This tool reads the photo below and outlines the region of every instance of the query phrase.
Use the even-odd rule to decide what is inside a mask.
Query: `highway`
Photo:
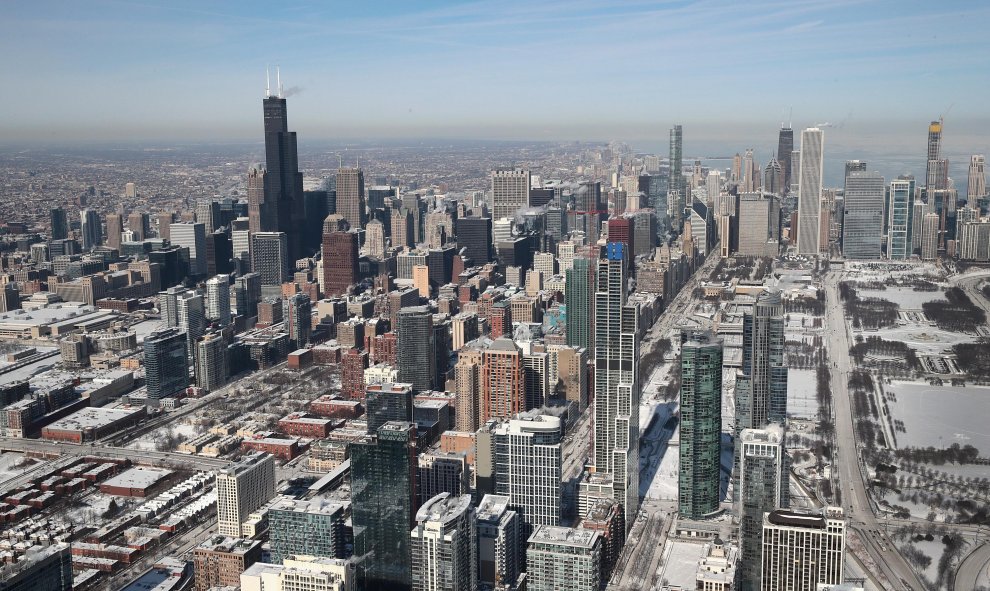
[[[980,584],[985,585],[987,580],[990,580],[990,543],[985,542],[965,558],[958,569],[955,580],[954,591],[971,591],[978,588]]]
[[[826,277],[824,284],[826,291],[826,309],[825,324],[829,356],[835,429],[835,443],[833,453],[833,465],[839,481],[835,488],[842,501],[850,527],[860,532],[866,547],[883,574],[899,589],[908,588],[919,591],[925,588],[912,569],[882,531],[882,526],[875,516],[868,493],[855,438],[854,419],[852,415],[850,394],[848,390],[848,378],[851,368],[849,353],[850,341],[842,303],[839,297],[838,286],[842,276],[842,270],[833,270]]]

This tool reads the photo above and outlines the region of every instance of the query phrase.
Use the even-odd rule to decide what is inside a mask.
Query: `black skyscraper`
[[[62,208],[59,207],[50,209],[51,225],[51,240],[59,240],[66,239],[68,236],[69,226],[66,211]]]
[[[791,181],[791,173],[792,169],[791,156],[794,144],[793,131],[792,127],[782,127],[779,132],[778,147],[776,156],[781,168],[782,182],[781,194],[789,192]]]
[[[288,132],[286,99],[279,96],[270,95],[263,100],[266,159],[266,172],[264,181],[265,203],[277,203],[277,230],[285,233],[287,237],[289,260],[294,261],[302,257],[301,246],[301,237],[305,213],[302,176],[298,167],[297,144],[296,132]]]

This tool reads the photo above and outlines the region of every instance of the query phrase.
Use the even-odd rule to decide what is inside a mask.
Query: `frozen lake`
[[[927,384],[896,381],[884,389],[896,394],[897,401],[890,404],[892,414],[895,419],[903,421],[907,433],[897,432],[898,447],[946,447],[954,443],[974,445],[984,455],[990,452],[990,425],[986,419],[990,414],[990,387],[935,387]]]

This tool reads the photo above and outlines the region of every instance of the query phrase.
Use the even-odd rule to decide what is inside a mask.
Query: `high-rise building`
[[[83,250],[87,252],[103,243],[102,234],[102,228],[100,218],[97,212],[90,209],[86,209],[81,212],[81,229],[83,245]]]
[[[782,179],[782,193],[788,192],[792,182],[792,161],[791,157],[793,150],[793,145],[794,141],[793,134],[793,130],[789,125],[786,127],[782,126],[779,132],[777,154],[780,163]]]
[[[922,219],[921,254],[922,260],[931,261],[937,259],[938,243],[939,219],[941,217],[936,213],[926,213]]]
[[[595,400],[594,420],[595,426],[594,457],[596,472],[609,474],[613,476],[614,498],[624,507],[626,523],[631,526],[638,510],[639,490],[639,420],[640,386],[638,371],[639,361],[639,316],[637,306],[627,305],[627,288],[626,253],[621,243],[607,243],[606,258],[599,260],[595,296],[595,341],[594,356]]]
[[[683,191],[684,184],[682,171],[683,163],[683,134],[681,125],[676,125],[669,131],[669,190],[674,191]]]
[[[510,500],[509,496],[488,494],[484,496],[478,506],[476,514],[477,532],[478,583],[494,588],[508,584],[513,585],[517,580],[522,569],[522,549],[521,524],[517,513],[509,508]]]
[[[841,507],[826,507],[820,514],[795,512],[781,510],[768,512],[763,518],[762,591],[814,591],[823,588],[819,585],[838,585],[844,582],[845,539],[846,521]]]
[[[242,526],[250,514],[271,500],[275,495],[276,474],[274,458],[270,454],[255,452],[243,457],[233,464],[219,471],[216,479],[218,527],[220,536],[242,537]]]
[[[976,200],[987,195],[985,165],[985,155],[972,155],[968,171],[968,178],[967,201],[971,207],[976,207]]]
[[[222,225],[220,217],[220,203],[207,199],[197,201],[195,212],[195,216],[196,222],[204,225],[206,234],[211,234]]]
[[[772,157],[764,172],[763,190],[769,193],[778,195],[783,193],[783,177],[782,168],[776,157]]]
[[[371,219],[365,227],[366,238],[365,245],[365,250],[370,257],[377,259],[381,259],[385,256],[386,244],[385,224],[378,219]]]
[[[823,171],[823,131],[818,128],[808,128],[801,132],[800,173],[798,188],[798,204],[797,253],[805,255],[816,256],[828,246],[820,244],[820,224]]]
[[[231,322],[230,297],[230,284],[229,277],[225,275],[217,275],[206,281],[206,317],[211,321],[217,321],[222,326],[228,326]]]
[[[170,227],[171,244],[189,249],[189,271],[191,276],[198,276],[207,274],[207,250],[205,224],[200,223],[174,223]]]
[[[415,391],[425,391],[433,389],[436,369],[436,355],[432,314],[426,306],[413,306],[398,310],[396,329],[398,344],[398,368],[400,382],[412,384]]]
[[[479,422],[483,424],[490,419],[510,419],[526,409],[525,404],[524,375],[522,365],[522,352],[511,338],[498,338],[483,350],[482,354]]]
[[[51,232],[50,236],[52,240],[62,240],[68,238],[69,227],[67,215],[65,209],[60,207],[50,208],[50,218]]]
[[[925,187],[930,202],[934,191],[948,189],[947,166],[941,156],[941,149],[943,125],[942,119],[930,123],[928,130],[927,158],[926,163],[926,183]]]
[[[535,525],[558,525],[561,515],[562,491],[562,426],[560,417],[542,416],[513,419],[495,426],[491,436],[492,450],[479,449],[478,454],[490,454],[494,468],[494,493],[509,496],[509,507],[519,514],[527,534]]]
[[[119,250],[121,245],[123,229],[123,216],[118,213],[112,213],[106,215],[106,244],[111,248]]]
[[[478,588],[476,518],[470,495],[453,496],[448,493],[440,493],[422,505],[416,515],[416,526],[411,530],[412,580],[412,591],[473,591]]]
[[[199,338],[195,344],[195,362],[194,367],[197,386],[208,392],[216,390],[226,382],[230,375],[229,360],[227,353],[227,344],[224,338],[218,333],[212,333]]]
[[[594,316],[595,310],[593,302],[596,268],[596,260],[584,257],[577,257],[572,259],[572,268],[565,270],[566,337],[568,345],[584,348],[589,351],[594,351]]]
[[[842,228],[842,252],[847,259],[861,259],[872,260],[880,258],[882,245],[884,194],[885,184],[883,176],[876,172],[850,170],[847,162],[843,204],[844,208]]]
[[[736,254],[743,256],[764,257],[775,257],[779,251],[779,202],[774,195],[760,192],[744,193],[738,196],[737,219],[737,241]],[[729,240],[731,237],[722,237],[721,240]],[[724,214],[724,218],[732,214]],[[725,198],[726,202],[733,199]]]
[[[786,421],[788,369],[785,364],[784,310],[780,292],[773,290],[760,293],[751,311],[745,313],[743,319],[743,353],[742,366],[736,376],[736,436],[744,428],[761,428],[772,422],[782,422]]]
[[[602,535],[597,531],[578,528],[540,526],[529,536],[526,553],[527,563],[527,591],[558,591],[566,589],[572,591],[598,591],[601,585],[601,563]]]
[[[193,561],[195,577],[194,591],[208,591],[215,588],[236,587],[240,581],[240,574],[261,559],[262,541],[217,535],[208,538],[193,550]]]
[[[188,386],[189,382],[188,355],[188,345],[185,333],[176,328],[168,328],[151,334],[145,338],[143,345],[147,395],[149,399],[159,399],[174,395]]]
[[[531,175],[528,169],[499,169],[491,172],[491,199],[493,219],[513,219],[519,210],[529,207],[530,201]]]
[[[722,343],[709,332],[692,332],[681,347],[680,432],[678,489],[679,515],[688,519],[704,518],[718,510],[720,499],[720,482],[722,378]]]
[[[763,588],[760,583],[760,570],[762,562],[762,525],[764,513],[789,506],[789,499],[787,458],[785,444],[785,432],[781,424],[773,423],[762,429],[743,429],[737,441],[740,459],[739,502],[740,535],[742,558],[742,589],[757,591]]]
[[[72,557],[69,543],[55,543],[23,556],[16,562],[0,569],[0,588],[4,591],[70,591],[73,587]]]
[[[354,559],[359,586],[368,591],[390,591],[396,589],[410,589],[412,574],[410,543],[410,530],[415,526],[416,454],[416,427],[412,423],[390,422],[379,428],[375,435],[350,444],[353,537],[354,541]]]
[[[188,352],[190,356],[194,353],[196,340],[206,332],[206,311],[204,298],[201,293],[191,290],[183,290],[176,293],[175,306],[177,326],[184,330],[187,338]]]
[[[285,311],[284,315],[286,331],[290,340],[296,348],[303,348],[309,343],[312,326],[312,304],[308,295],[304,293],[297,293],[285,299]]]
[[[248,206],[249,231],[253,233],[258,232],[278,232],[278,211],[275,203],[267,201],[266,189],[267,175],[265,169],[252,168],[248,174],[247,190]]]
[[[259,232],[252,235],[252,270],[259,275],[263,286],[279,286],[289,277],[289,250],[287,235],[283,232]]]
[[[351,231],[344,232],[338,231],[332,231],[323,233],[322,248],[323,274],[323,290],[326,295],[333,296],[347,294],[350,287],[357,283],[359,275],[358,263],[359,259],[359,237],[357,232]]]
[[[892,260],[902,260],[910,257],[912,253],[912,220],[915,192],[913,179],[900,179],[891,181],[889,189],[887,257]]]
[[[150,219],[147,213],[137,212],[133,212],[127,217],[128,229],[133,233],[133,240],[139,242],[148,237],[150,229]]]
[[[251,272],[238,277],[235,281],[235,298],[237,314],[247,317],[252,317],[257,316],[257,305],[261,298],[261,276],[257,273]]]
[[[305,213],[302,175],[299,171],[296,133],[288,131],[286,99],[280,96],[282,88],[278,88],[279,96],[268,92],[263,101],[266,165],[266,172],[263,177],[264,201],[266,206],[271,205],[277,211],[276,228],[259,228],[259,231],[277,231],[286,235],[287,260],[295,261],[301,257],[300,243],[303,230]]]
[[[380,383],[367,386],[365,393],[365,399],[367,430],[369,434],[376,434],[379,428],[389,422],[411,422],[413,418],[413,389],[411,384],[405,383]]]
[[[285,499],[271,506],[268,512],[268,530],[272,562],[279,563],[292,556],[301,555],[329,558],[345,558],[345,550],[346,506],[325,498],[317,497],[309,500]]]
[[[482,265],[491,261],[492,257],[493,238],[492,233],[492,219],[487,217],[472,217],[474,216],[455,219],[455,231],[459,247],[470,260],[473,265]]]
[[[336,213],[342,216],[348,223],[352,230],[363,229],[367,221],[367,217],[365,201],[365,189],[363,173],[359,168],[340,168],[336,175]]]

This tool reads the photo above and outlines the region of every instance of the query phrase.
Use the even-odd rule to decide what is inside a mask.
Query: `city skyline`
[[[718,2],[686,5],[629,1],[605,9],[593,3],[495,6],[489,3],[413,5],[395,4],[374,8],[344,5],[315,10],[295,4],[270,17],[251,3],[203,8],[188,3],[158,7],[112,2],[61,7],[54,19],[44,4],[11,8],[2,46],[27,58],[11,63],[8,78],[27,91],[8,95],[10,120],[0,126],[0,134],[10,141],[149,140],[231,140],[257,137],[252,121],[267,65],[280,64],[286,96],[295,96],[292,125],[311,138],[398,138],[431,137],[511,139],[658,139],[674,121],[692,129],[695,141],[704,138],[710,125],[721,136],[752,135],[756,125],[793,120],[796,129],[827,121],[851,131],[850,142],[888,134],[899,125],[944,114],[957,142],[976,142],[967,152],[980,153],[978,136],[990,127],[977,99],[988,83],[971,75],[989,46],[978,26],[990,8],[950,3],[932,7],[885,2],[789,3],[768,1],[744,7]],[[717,80],[719,88],[752,88],[752,68],[761,68],[764,80],[781,80],[757,92],[664,92],[664,81],[675,75],[689,89]],[[261,31],[294,39],[276,52],[253,42]],[[913,32],[921,27],[946,33],[923,37]],[[620,92],[585,92],[594,83]],[[612,42],[579,44],[574,38],[607,39]],[[177,109],[195,95],[196,109]],[[340,83],[350,84],[356,92],[337,92]]]

